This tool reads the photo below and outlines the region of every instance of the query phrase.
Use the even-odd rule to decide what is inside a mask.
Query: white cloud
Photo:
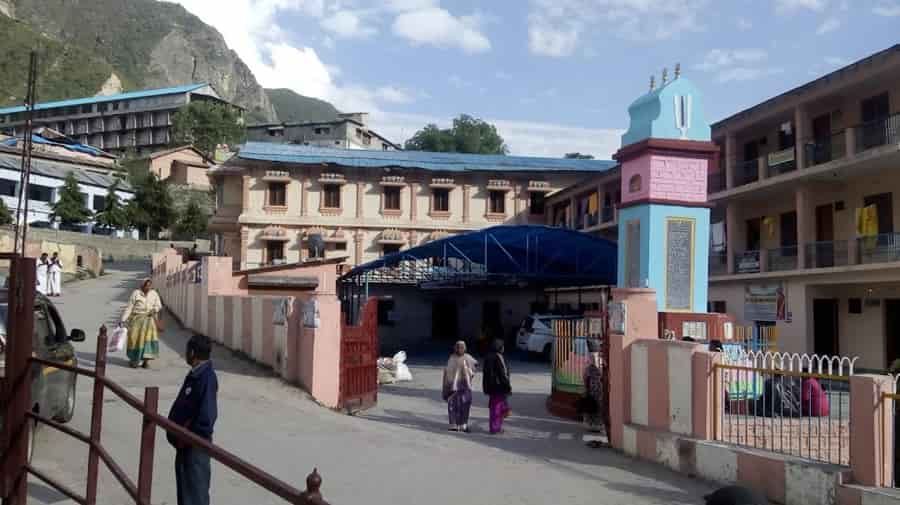
[[[873,13],[879,16],[886,17],[900,17],[900,2],[892,0],[890,1],[883,1],[873,8]]]
[[[383,86],[376,89],[375,96],[384,103],[405,104],[413,102],[419,99],[430,98],[430,95],[421,91],[416,91],[405,88],[394,86]]]
[[[699,70],[711,71],[738,64],[756,63],[764,61],[768,58],[768,54],[765,50],[756,48],[747,48],[730,50],[724,49],[713,49],[707,52],[702,62],[694,66]]]
[[[700,16],[709,0],[531,0],[531,8],[528,19],[529,29],[529,47],[534,54],[557,57],[570,55],[578,48],[580,36],[595,30],[611,31],[616,35],[626,39],[649,42],[676,38],[682,33],[702,30]]]
[[[816,31],[817,35],[823,35],[831,32],[837,29],[841,26],[841,22],[838,18],[832,17],[822,22],[819,26]]]
[[[423,9],[403,12],[398,15],[393,24],[393,32],[417,45],[434,45],[432,46],[458,48],[470,53],[486,52],[492,48],[489,40],[479,29],[477,18],[472,16],[456,17],[444,9],[436,7],[428,7]]]
[[[783,14],[805,9],[817,12],[824,10],[827,5],[827,0],[776,0],[775,3],[776,12]]]
[[[825,62],[828,66],[839,67],[846,66],[851,62],[847,59],[842,57],[826,57]]]
[[[761,78],[779,74],[785,71],[781,68],[773,67],[769,68],[751,67],[734,67],[723,70],[717,74],[716,79],[719,83],[737,82],[757,80]]]
[[[737,21],[737,25],[740,30],[745,31],[749,30],[753,27],[753,23],[749,20],[745,18],[739,18]]]
[[[321,25],[327,31],[340,38],[364,38],[369,37],[377,33],[377,29],[371,26],[367,26],[363,24],[362,16],[357,12],[346,10],[340,10],[322,20]]]

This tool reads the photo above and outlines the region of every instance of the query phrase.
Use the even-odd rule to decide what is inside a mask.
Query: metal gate
[[[339,408],[351,412],[361,411],[376,404],[378,387],[377,376],[378,339],[377,334],[378,327],[377,300],[370,297],[365,304],[357,326],[346,325],[346,319],[342,317],[341,338]]]

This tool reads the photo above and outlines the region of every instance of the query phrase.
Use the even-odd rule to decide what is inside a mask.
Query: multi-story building
[[[547,200],[546,225],[555,226],[578,230],[611,240],[616,241],[618,231],[618,208],[621,201],[621,191],[620,187],[621,175],[620,165],[616,165],[608,171],[594,175],[578,183],[563,189],[549,196]]]
[[[254,141],[349,149],[384,150],[399,150],[400,146],[392,142],[369,128],[367,124],[367,113],[341,113],[336,120],[319,122],[298,122],[252,125],[247,127],[247,140]]]
[[[98,96],[42,103],[35,105],[34,122],[35,126],[48,126],[81,142],[117,154],[129,151],[140,154],[157,150],[170,144],[171,136],[172,116],[181,108],[197,100],[206,100],[226,104],[209,84],[193,84],[184,86],[131,92],[105,96]],[[24,106],[0,108],[0,131],[13,136],[22,136],[27,112]],[[242,113],[241,108],[228,104]]]
[[[588,174],[606,171],[616,164],[611,161],[561,159],[401,151],[361,151],[249,142],[231,160],[209,171],[216,190],[216,211],[209,228],[217,234],[217,250],[233,258],[241,269],[304,260],[310,256],[310,238],[321,237],[326,245],[325,257],[346,256],[349,264],[357,264],[454,233],[465,232],[499,224],[546,223],[546,195],[585,179]]]
[[[857,367],[884,368],[900,355],[900,219],[900,73],[900,44],[712,124],[714,140],[721,148],[719,167],[709,175],[709,199],[715,206],[712,213],[709,299],[712,310],[731,313],[742,323],[780,328],[778,346],[782,351],[859,356]]]

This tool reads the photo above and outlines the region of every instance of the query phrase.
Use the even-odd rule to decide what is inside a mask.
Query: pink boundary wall
[[[216,342],[270,368],[286,381],[301,386],[319,403],[330,408],[337,408],[340,376],[340,303],[334,290],[334,265],[327,264],[301,268],[302,275],[319,277],[319,287],[314,291],[293,296],[253,295],[241,287],[242,276],[231,272],[231,259],[223,257],[204,257],[202,266],[195,262],[183,263],[182,257],[172,250],[152,255],[154,285],[168,310],[189,330],[208,336]],[[318,304],[319,327],[314,328],[303,327],[303,307],[315,300]],[[282,302],[287,304],[287,316],[282,324],[275,324],[276,310]],[[193,283],[194,272],[199,266],[203,274],[201,283]]]
[[[859,375],[851,377],[850,421],[851,425],[850,468],[821,464],[770,452],[740,447],[714,441],[715,426],[714,403],[715,365],[722,357],[697,344],[657,339],[657,316],[654,291],[645,289],[613,289],[613,300],[625,303],[627,317],[625,333],[612,333],[610,340],[610,409],[612,446],[630,455],[662,464],[674,470],[724,484],[739,483],[761,490],[772,502],[789,505],[813,505],[830,504],[851,505],[900,504],[900,499],[880,492],[878,486],[889,486],[892,461],[882,461],[882,450],[891,455],[889,444],[892,440],[892,401],[882,401],[883,393],[890,392],[894,382],[887,376]]]

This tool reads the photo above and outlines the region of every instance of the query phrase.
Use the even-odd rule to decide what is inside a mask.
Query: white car
[[[527,352],[541,354],[548,362],[551,358],[554,336],[553,321],[563,319],[577,319],[579,316],[566,316],[547,314],[534,314],[523,319],[523,320],[517,335],[517,348]]]

